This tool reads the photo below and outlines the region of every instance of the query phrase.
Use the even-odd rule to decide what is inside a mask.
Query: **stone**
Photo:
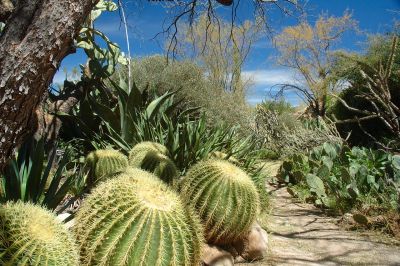
[[[233,244],[233,245],[237,252],[239,256],[240,256],[247,261],[251,261],[260,260],[266,257],[267,253],[268,245],[268,237],[267,232],[263,229],[261,227],[258,223],[254,223],[249,232],[248,235]]]
[[[202,259],[203,265],[210,266],[233,266],[234,264],[234,260],[232,255],[228,252],[216,246],[214,246],[206,244],[203,249]]]

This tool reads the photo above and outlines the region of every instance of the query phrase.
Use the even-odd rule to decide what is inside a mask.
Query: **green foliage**
[[[97,150],[88,154],[86,158],[86,164],[90,169],[88,182],[91,184],[95,184],[108,178],[109,177],[114,175],[126,169],[128,165],[128,160],[126,156],[120,152],[115,150]]]
[[[31,203],[15,202],[17,203],[8,202],[0,207],[0,265],[7,265],[79,265],[79,258],[76,245],[72,236],[55,217],[54,214],[38,206]]]
[[[321,146],[314,148],[307,156],[297,154],[292,156],[285,160],[280,169],[278,175],[281,180],[297,186],[309,189],[316,204],[330,208],[337,209],[343,212],[347,211],[352,208],[356,208],[361,206],[365,197],[372,198],[374,202],[372,204],[380,205],[389,210],[395,210],[399,207],[398,203],[399,197],[398,189],[400,185],[399,165],[398,161],[400,157],[386,152],[373,150],[365,148],[354,147],[351,149],[345,145],[341,145],[325,143]]]
[[[59,161],[57,158],[57,148],[53,149],[46,159],[46,156],[44,140],[42,139],[38,142],[31,138],[19,148],[17,157],[11,160],[5,171],[4,176],[1,177],[1,186],[2,190],[1,201],[16,201],[20,200],[26,202],[32,202],[54,210],[70,190],[73,183],[81,177],[75,173],[65,177],[66,171],[66,166],[70,157],[66,153]],[[56,164],[57,166],[56,171],[51,171]]]
[[[216,244],[228,244],[233,242],[245,234],[256,219],[259,209],[259,198],[256,187],[248,175],[238,167],[224,160],[207,160],[196,164],[188,171],[187,175],[183,178],[181,186],[181,194],[185,201],[198,212],[205,226],[206,238],[208,242]]]
[[[196,217],[181,201],[179,197],[162,182],[150,173],[137,169],[130,169],[126,172],[121,174],[117,177],[100,184],[84,202],[76,217],[75,233],[80,245],[81,265],[171,265],[194,266],[200,264],[200,256],[203,234],[202,229]]]

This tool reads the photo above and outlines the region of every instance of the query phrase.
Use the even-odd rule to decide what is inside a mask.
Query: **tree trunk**
[[[36,110],[52,79],[60,63],[65,56],[73,52],[73,41],[85,19],[98,0],[31,0],[27,1],[18,0],[11,15],[6,21],[6,27],[0,38],[0,171],[2,171],[15,150],[23,141],[24,137],[35,130],[34,125]]]

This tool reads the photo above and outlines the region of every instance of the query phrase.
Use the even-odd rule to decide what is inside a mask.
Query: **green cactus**
[[[8,266],[19,265],[79,265],[79,259],[77,249],[73,238],[70,234],[51,212],[44,209],[31,203],[13,202],[8,202],[0,207],[0,265],[10,265]]]
[[[218,151],[213,151],[215,152],[211,152],[208,156],[209,159],[216,159],[227,160],[232,163],[238,165],[239,163],[239,161],[234,157],[222,152]]]
[[[131,160],[131,157],[134,157],[139,153],[145,152],[152,151],[158,152],[166,156],[170,156],[168,149],[163,145],[155,142],[151,142],[147,141],[146,142],[142,142],[135,145],[131,150],[129,154],[129,160]]]
[[[309,187],[310,187],[310,191],[315,193],[318,197],[320,199],[326,198],[327,197],[325,189],[324,182],[317,176],[313,174],[308,174],[306,177],[306,181]]]
[[[184,200],[190,205],[199,213],[205,227],[206,237],[209,243],[218,244],[230,244],[247,233],[250,227],[256,219],[259,209],[259,196],[256,187],[248,175],[238,167],[224,160],[207,160],[196,164],[190,169],[181,184],[181,194]]]
[[[89,184],[95,184],[106,179],[108,177],[125,170],[128,165],[128,161],[126,156],[120,152],[115,150],[97,150],[90,153],[86,158],[86,163],[90,170],[89,181],[88,179]]]
[[[153,150],[148,150],[150,151],[145,151],[137,153],[134,155],[130,156],[129,161],[129,166],[134,167],[140,168],[153,173],[167,183],[172,184],[175,178],[179,176],[179,173],[174,163],[170,158],[165,155]]]
[[[178,195],[170,189],[160,180],[148,172],[138,169],[128,168],[125,172],[100,184],[84,202],[77,214],[74,230],[80,246],[81,260],[82,265],[150,265],[154,266],[181,265],[199,265],[203,238],[203,232],[199,220],[181,201]]]

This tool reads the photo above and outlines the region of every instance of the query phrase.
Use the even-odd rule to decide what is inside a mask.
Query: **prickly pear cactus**
[[[181,194],[184,200],[198,212],[205,227],[206,238],[209,243],[220,244],[230,244],[247,233],[250,227],[256,219],[259,209],[259,197],[256,187],[248,175],[238,167],[224,160],[207,160],[196,164],[191,168],[183,179],[181,185]]]
[[[126,156],[120,152],[115,150],[97,150],[92,152],[88,155],[86,159],[86,163],[90,169],[90,176],[88,181],[90,184],[94,184],[106,179],[106,178],[111,176],[117,173],[125,170],[128,165],[128,161]]]
[[[130,161],[132,156],[133,157],[140,153],[144,152],[153,151],[163,154],[163,155],[168,156],[170,155],[168,149],[163,145],[155,142],[151,142],[147,141],[146,142],[142,142],[135,145],[131,150],[129,154],[129,159]]]
[[[77,249],[72,236],[55,217],[52,213],[38,206],[28,203],[17,202],[13,203],[9,202],[0,207],[0,265],[72,265],[70,266],[79,265],[79,259]]]
[[[196,217],[181,201],[178,195],[167,187],[164,183],[153,175],[140,169],[130,169],[114,178],[101,183],[84,202],[76,217],[76,225],[74,229],[80,246],[81,260],[82,265],[148,265],[155,266],[180,265],[184,266],[199,265],[200,261],[201,248],[203,240],[203,232],[199,221]]]
[[[178,171],[173,161],[167,156],[156,151],[151,150],[146,152],[145,151],[137,153],[134,155],[130,156],[129,161],[129,166],[134,167],[140,168],[153,173],[161,179],[167,183],[172,184],[175,178],[177,178],[179,175]]]

